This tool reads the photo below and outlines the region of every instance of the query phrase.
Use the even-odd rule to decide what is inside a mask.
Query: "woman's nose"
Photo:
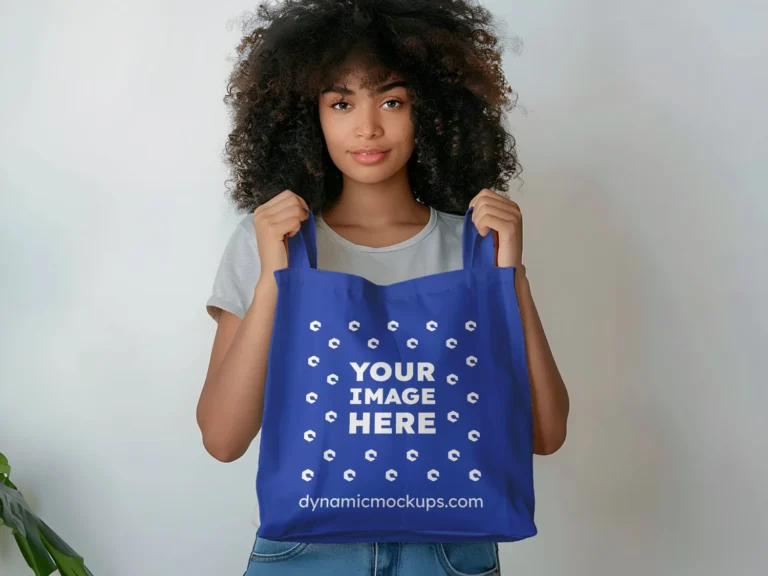
[[[358,135],[369,138],[380,134],[382,130],[376,109],[371,106],[363,106],[360,110],[360,122],[357,128]]]

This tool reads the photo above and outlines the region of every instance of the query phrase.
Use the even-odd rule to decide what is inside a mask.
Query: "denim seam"
[[[442,543],[438,542],[436,545],[438,558],[440,562],[446,570],[451,576],[487,576],[498,575],[500,569],[497,555],[495,562],[495,566],[489,570],[484,572],[472,574],[462,572],[453,567],[448,560],[445,550]]]
[[[265,554],[252,552],[251,557],[254,561],[263,563],[285,561],[290,559],[296,556],[305,550],[311,544],[307,543],[297,543],[295,546],[286,551],[273,554]]]

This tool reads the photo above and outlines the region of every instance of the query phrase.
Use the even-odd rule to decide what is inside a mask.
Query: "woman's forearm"
[[[217,459],[227,462],[235,460],[244,454],[261,428],[264,392],[268,357],[277,296],[277,288],[274,282],[259,282],[254,291],[254,298],[238,328],[228,349],[218,368],[209,375],[203,389],[198,407],[198,420],[203,436],[203,442],[207,451]]]
[[[558,450],[565,441],[569,408],[569,396],[547,340],[538,312],[534,303],[524,265],[516,269],[515,282],[525,337],[534,421],[534,453],[539,454],[550,454]]]

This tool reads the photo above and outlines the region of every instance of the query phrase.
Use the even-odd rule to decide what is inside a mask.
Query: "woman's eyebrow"
[[[401,80],[393,82],[380,86],[371,93],[371,97],[384,93],[397,87],[407,87],[408,85],[406,81]],[[324,94],[332,92],[338,93],[342,95],[355,95],[355,92],[343,86],[334,86],[322,90],[321,94]]]

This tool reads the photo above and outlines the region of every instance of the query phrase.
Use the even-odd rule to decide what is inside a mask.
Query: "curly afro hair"
[[[321,129],[318,108],[319,93],[350,71],[341,67],[351,57],[365,64],[364,89],[384,81],[394,72],[404,76],[412,105],[415,145],[406,170],[416,200],[448,213],[464,214],[471,199],[484,187],[506,192],[508,180],[520,172],[513,136],[502,125],[503,111],[515,107],[515,94],[506,82],[502,69],[497,26],[489,10],[470,0],[285,0],[261,5],[243,21],[244,36],[237,48],[237,56],[224,99],[229,108],[232,127],[223,154],[233,177],[227,181],[228,194],[238,210],[250,212],[287,188],[302,196],[315,214],[333,205],[342,192],[342,174],[330,158]]]

